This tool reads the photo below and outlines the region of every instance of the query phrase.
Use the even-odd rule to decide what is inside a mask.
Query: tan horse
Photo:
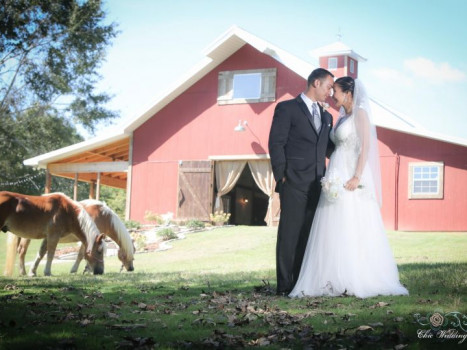
[[[124,268],[128,271],[134,271],[133,263],[135,250],[132,239],[125,226],[116,213],[111,210],[105,203],[95,200],[84,200],[80,202],[91,217],[102,234],[106,235],[116,242],[120,248],[118,252],[118,257],[122,263],[122,269]],[[19,255],[19,268],[21,276],[26,274],[25,263],[25,256],[30,243],[30,239],[21,238],[18,242],[17,251]],[[34,275],[38,265],[46,252],[46,248],[43,242],[36,259],[30,271],[29,275]],[[76,260],[71,270],[71,274],[77,272],[79,265],[83,258],[84,254],[84,246],[81,246]],[[70,235],[58,242],[63,244],[65,239],[69,242],[75,242],[79,241],[74,236]],[[6,265],[13,265],[13,263],[7,261]],[[14,241],[6,243],[14,245]]]
[[[51,265],[59,240],[69,235],[73,235],[82,242],[85,250],[84,256],[94,274],[102,274],[104,270],[104,240],[94,222],[82,205],[63,194],[57,193],[41,196],[31,196],[10,192],[0,191],[0,228],[5,232],[9,232],[8,242],[13,241],[12,234],[27,239],[45,239],[43,243],[47,252],[47,260],[44,272],[45,276],[51,275]],[[7,253],[7,260],[12,251],[16,252],[16,244],[9,244],[10,249]],[[7,264],[5,271],[13,271],[12,267]]]

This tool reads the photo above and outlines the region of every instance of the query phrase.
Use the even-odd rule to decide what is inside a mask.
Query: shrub
[[[133,240],[135,247],[136,251],[142,251],[146,245],[146,242],[147,238],[144,234],[136,232],[131,232],[130,235]]]
[[[224,223],[228,221],[231,215],[230,213],[225,213],[222,211],[217,211],[215,212],[210,214],[210,218],[212,222],[217,223]]]
[[[200,229],[205,228],[205,223],[199,220],[191,220],[187,222],[186,226],[189,228],[196,229]]]
[[[160,215],[147,210],[145,213],[144,218],[146,221],[155,223],[156,224],[161,225],[164,221]]]
[[[136,230],[141,228],[141,224],[137,221],[133,220],[126,220],[124,223],[127,229],[130,230]]]
[[[178,238],[177,234],[174,232],[172,228],[164,228],[160,230],[156,233],[163,239],[161,240],[165,241]]]

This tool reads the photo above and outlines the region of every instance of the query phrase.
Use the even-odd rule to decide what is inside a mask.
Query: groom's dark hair
[[[308,88],[311,84],[314,88],[314,81],[318,79],[322,81],[324,79],[328,76],[330,76],[334,79],[334,75],[330,72],[327,70],[323,68],[318,68],[314,70],[313,70],[309,76],[307,82],[307,84]]]

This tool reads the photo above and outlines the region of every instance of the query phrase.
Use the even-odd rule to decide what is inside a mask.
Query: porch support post
[[[78,173],[75,173],[74,183],[74,187],[73,198],[76,202],[77,201],[78,191]]]

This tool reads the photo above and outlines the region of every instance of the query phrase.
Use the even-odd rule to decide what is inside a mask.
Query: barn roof
[[[270,56],[302,77],[306,79],[315,66],[264,40],[234,25],[205,49],[205,57],[170,88],[159,96],[147,111],[138,116],[122,127],[122,130],[109,136],[99,137],[41,155],[24,161],[24,165],[46,167],[48,163],[56,161],[81,153],[86,150],[98,148],[102,144],[112,143],[116,140],[127,138],[136,129],[216,67],[247,43],[262,53]],[[372,111],[375,118],[375,124],[380,127],[445,142],[467,146],[467,140],[462,138],[444,135],[430,131],[404,114],[373,98],[370,98]],[[324,48],[323,53],[338,49],[345,53],[356,54],[348,47],[341,43],[334,43]],[[362,56],[357,56],[361,60],[365,60]]]
[[[270,56],[307,80],[311,71],[317,67],[262,39],[234,25],[219,37],[210,45],[205,50],[206,57],[196,66],[183,77],[171,88],[160,96],[145,113],[137,117],[124,126],[125,132],[132,132],[178,96],[216,67],[244,45],[249,44],[261,52]],[[377,126],[393,130],[450,143],[467,146],[467,140],[460,138],[432,132],[402,113],[386,105],[380,101],[370,97],[372,110]],[[366,59],[355,53],[351,48],[340,42],[337,42],[312,52],[323,55],[333,52],[337,54],[348,54],[360,61],[365,61]]]

